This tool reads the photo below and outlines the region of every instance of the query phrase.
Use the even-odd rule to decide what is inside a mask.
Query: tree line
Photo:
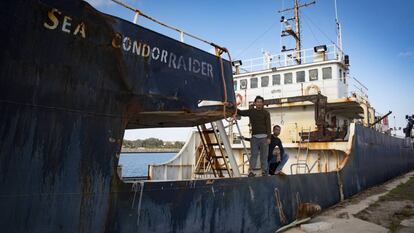
[[[156,138],[146,138],[148,139],[127,140],[123,140],[123,143],[122,147],[125,148],[137,148],[141,147],[146,148],[182,148],[184,144],[184,142],[180,141],[164,141],[160,139]]]

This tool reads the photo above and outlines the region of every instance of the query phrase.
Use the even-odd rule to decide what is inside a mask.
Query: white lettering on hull
[[[75,27],[73,27],[72,22],[72,18],[68,16],[63,16],[63,21],[61,27],[60,26],[61,31],[76,36],[80,35],[82,38],[86,38],[86,27],[84,23],[82,22],[78,23]],[[54,30],[58,28],[60,21],[59,19],[62,14],[59,10],[55,9],[52,9],[48,11],[48,18],[49,22],[44,22],[43,25],[46,29]]]
[[[112,38],[111,44],[113,48],[122,50],[125,52],[129,53],[163,63],[172,69],[180,70],[212,78],[214,74],[212,64],[197,59],[192,57],[186,57],[174,53],[165,49],[160,48],[132,39],[131,37],[125,36],[116,32]],[[65,33],[75,36],[79,36],[82,38],[86,38],[87,33],[85,22],[77,22],[72,19],[72,17],[64,15],[57,9],[48,10],[47,19],[42,25],[47,29],[52,30],[60,30]]]

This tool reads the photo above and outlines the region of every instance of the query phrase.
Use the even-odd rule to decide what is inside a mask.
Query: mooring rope
[[[216,54],[219,58],[220,61],[221,75],[223,86],[224,98],[223,103],[223,115],[225,120],[230,123],[234,121],[236,119],[237,111],[237,107],[235,107],[235,111],[233,115],[230,118],[232,119],[228,120],[227,117],[227,112],[226,110],[228,102],[227,87],[224,71],[224,67],[223,60],[221,56],[222,52],[226,52],[227,53],[230,64],[232,63],[232,59],[229,51],[225,48],[220,47],[216,47]]]

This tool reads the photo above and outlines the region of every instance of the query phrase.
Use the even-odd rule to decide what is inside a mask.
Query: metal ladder
[[[197,126],[201,141],[201,146],[199,159],[197,161],[194,174],[200,176],[207,175],[212,172],[215,177],[240,177],[240,172],[237,165],[236,160],[232,151],[229,139],[226,133],[225,128],[222,121],[218,120],[220,121],[210,122],[211,128],[207,129],[205,124]]]
[[[291,174],[292,172],[292,167],[295,166],[296,166],[296,174],[301,173],[301,169],[303,169],[303,173],[310,172],[310,171],[309,167],[307,163],[309,152],[310,137],[311,133],[311,128],[309,128],[307,132],[307,139],[304,141],[301,139],[298,144],[297,159],[296,163],[292,164],[291,167]],[[306,151],[304,155],[302,155],[301,151],[302,149],[306,149]],[[302,126],[301,135],[305,134],[304,133],[303,128]],[[304,142],[306,142],[306,146],[305,147],[303,146]]]

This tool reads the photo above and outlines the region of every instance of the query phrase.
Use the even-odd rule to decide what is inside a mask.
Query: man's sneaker
[[[248,174],[248,177],[254,177],[255,175],[255,173],[251,172]]]
[[[264,173],[263,171],[262,176],[269,176],[269,174],[268,173]]]
[[[275,175],[286,176],[286,174],[281,171],[279,171],[275,173]]]

